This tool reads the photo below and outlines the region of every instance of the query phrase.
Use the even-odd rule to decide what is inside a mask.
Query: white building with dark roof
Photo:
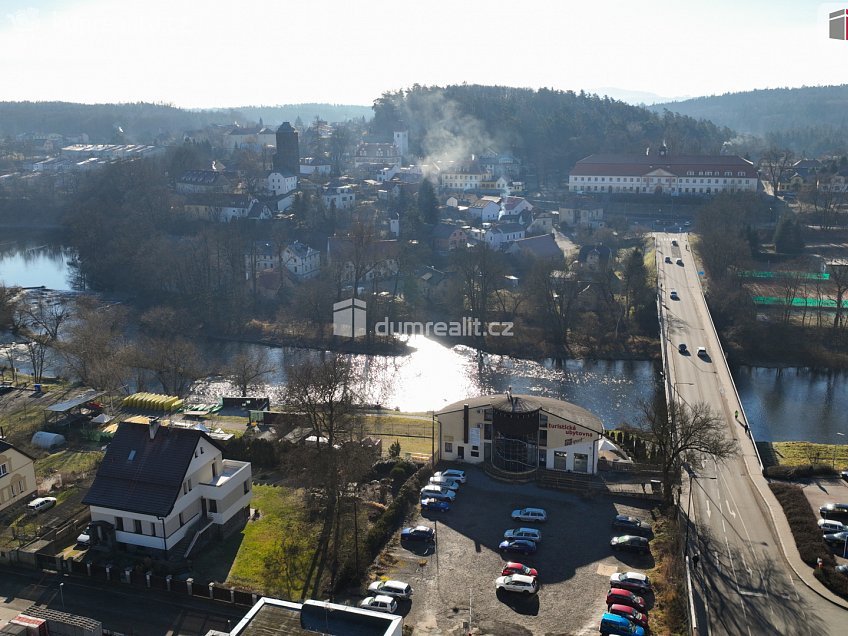
[[[175,556],[188,556],[203,533],[225,537],[241,528],[247,520],[252,493],[251,463],[223,459],[221,446],[201,430],[162,425],[155,419],[148,424],[121,423],[108,448],[91,487],[82,502],[90,507],[92,521],[109,523],[114,530],[116,543]]]
[[[491,465],[499,471],[516,475],[533,474],[539,468],[595,474],[597,470],[598,451],[597,446],[604,429],[601,420],[585,409],[567,402],[547,397],[514,394],[508,393],[482,396],[459,401],[444,407],[436,414],[439,424],[439,439],[440,459],[450,461],[460,460],[471,463]]]
[[[608,154],[595,154],[578,161],[569,174],[569,188],[572,192],[595,193],[621,193],[695,195],[713,195],[722,192],[756,192],[759,182],[757,170],[752,162],[736,155],[675,155],[662,149],[657,153],[647,153],[643,155]]]
[[[4,441],[0,438],[0,511],[22,501],[26,501],[37,490],[36,477],[34,467],[34,458]]]
[[[291,274],[298,280],[306,280],[312,278],[318,275],[320,271],[320,252],[299,241],[294,241],[285,248],[282,254],[282,263]]]

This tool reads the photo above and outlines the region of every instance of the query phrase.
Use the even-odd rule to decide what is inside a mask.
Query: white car
[[[451,479],[462,484],[466,484],[466,475],[464,471],[456,469],[447,469],[447,470],[436,472],[433,476],[438,478],[438,477]]]
[[[637,572],[627,572],[623,573],[616,573],[610,576],[610,587],[628,590],[638,594],[642,594],[651,590],[651,584],[649,578],[645,574]]]
[[[829,534],[841,532],[848,530],[843,523],[834,520],[826,519],[819,519],[817,523],[823,534]]]
[[[410,599],[413,593],[413,588],[407,583],[401,581],[391,580],[386,581],[376,581],[370,584],[368,588],[368,593],[377,596],[383,595],[401,599]]]
[[[707,356],[707,351],[705,347],[704,346],[700,346],[697,350],[697,356],[701,358],[706,358]]]
[[[459,489],[459,483],[453,480],[444,478],[437,478],[435,475],[429,478],[429,484],[438,486],[443,488],[447,488],[448,490],[455,491]]]
[[[543,522],[547,521],[547,515],[545,510],[538,508],[532,508],[528,507],[528,508],[513,510],[511,514],[513,520],[537,522]]]
[[[456,497],[456,492],[447,488],[446,488],[432,484],[429,484],[420,489],[420,494],[421,498],[435,497],[437,498],[442,497],[447,497],[452,502]]]
[[[397,602],[391,597],[382,595],[366,597],[359,605],[360,608],[386,613],[393,614],[397,612]]]
[[[520,527],[522,528],[509,529],[504,532],[503,539],[526,539],[536,543],[540,543],[542,539],[542,534],[540,530],[533,528],[528,528]]]
[[[33,500],[27,504],[27,510],[31,513],[38,513],[51,508],[56,505],[57,501],[56,497],[41,497]]]
[[[518,574],[503,576],[496,578],[496,590],[503,590],[513,592],[517,592],[525,594],[535,594],[538,590],[539,586],[536,577]]]

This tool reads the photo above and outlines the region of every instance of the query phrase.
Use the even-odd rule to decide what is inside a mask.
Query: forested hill
[[[827,152],[845,150],[848,133],[848,85],[831,86],[769,89],[695,98],[683,101],[652,105],[650,109],[661,114],[664,109],[693,117],[708,119],[720,125],[732,128],[742,133],[751,133],[765,138],[766,145],[789,146],[797,152],[805,152],[812,155]]]
[[[338,121],[370,115],[370,108],[363,106],[340,106],[328,104],[305,104],[270,107],[246,107],[238,109],[186,110],[167,105],[146,103],[110,104],[84,104],[64,102],[0,102],[0,138],[29,132],[52,133],[73,136],[86,133],[92,143],[122,142],[149,143],[174,136],[212,124],[251,124],[263,117],[266,124],[277,125],[287,119],[293,122],[299,117],[307,124],[317,116],[328,121]]]
[[[657,147],[664,140],[675,153],[719,153],[723,142],[734,135],[732,131],[717,127],[712,123],[670,113],[657,114],[643,108],[591,94],[558,91],[472,85],[440,87],[423,87],[415,85],[412,89],[385,94],[375,102],[371,129],[375,137],[391,138],[391,131],[406,126],[410,132],[410,151],[423,157],[459,159],[491,150],[502,152],[511,151],[524,159],[543,181],[556,178],[585,156],[601,151],[643,153],[647,147]]]

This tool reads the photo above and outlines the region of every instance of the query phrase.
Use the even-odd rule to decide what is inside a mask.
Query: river
[[[474,351],[463,346],[448,347],[427,338],[416,337],[411,341],[414,351],[406,356],[356,356],[368,380],[364,400],[407,411],[430,411],[475,394],[507,391],[510,386],[516,392],[555,397],[571,401],[598,415],[607,427],[638,422],[640,401],[650,399],[657,379],[653,363],[628,361],[567,361],[561,369],[550,360],[539,362],[489,355],[478,357]],[[777,369],[741,366],[732,372],[756,439],[768,441],[805,440],[825,443],[848,442],[848,373],[819,373],[806,369]],[[72,290],[72,252],[63,246],[55,233],[14,232],[14,236],[0,235],[0,280],[8,285]],[[286,348],[269,349],[270,361],[278,371],[271,375],[263,392],[276,393],[285,382],[284,363],[293,357],[319,355],[312,351]],[[218,378],[198,382],[193,389],[194,398],[212,400],[232,389]],[[220,361],[241,348],[252,349],[260,345],[215,344],[206,348]],[[20,368],[26,372],[26,360],[19,356]],[[9,335],[0,341],[11,342]]]

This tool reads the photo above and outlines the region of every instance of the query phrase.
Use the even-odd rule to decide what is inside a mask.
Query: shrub
[[[822,559],[824,565],[832,568],[835,564],[835,559],[824,542],[814,514],[801,488],[793,485],[780,483],[769,483],[770,488],[780,503],[787,518],[800,555],[803,561],[812,567],[816,567],[818,559]]]
[[[397,440],[389,446],[389,456],[392,458],[396,458],[400,456],[401,450],[401,446],[399,440]]]
[[[776,465],[765,468],[764,473],[767,478],[786,480],[791,480],[811,477],[814,476],[825,476],[834,475],[836,472],[832,467],[821,464],[812,465],[808,464],[806,465],[794,466]]]
[[[838,572],[832,568],[826,567],[824,568],[816,568],[814,572],[815,577],[830,590],[836,594],[844,598],[848,598],[848,576]]]

